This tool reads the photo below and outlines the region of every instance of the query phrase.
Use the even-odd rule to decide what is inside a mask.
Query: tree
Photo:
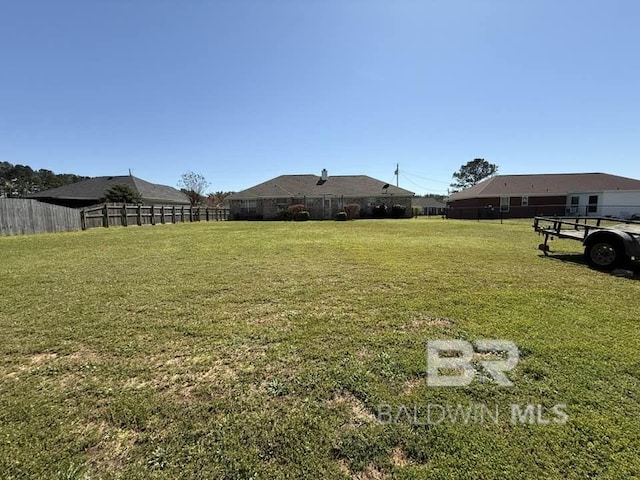
[[[8,162],[0,162],[0,196],[23,196],[45,190],[73,183],[89,178],[71,174],[56,174],[49,170],[45,169],[34,171],[31,167],[22,165],[14,165]]]
[[[485,159],[477,158],[462,165],[458,171],[453,173],[454,182],[450,186],[456,191],[470,187],[480,182],[480,181],[496,174],[498,170],[497,166],[488,162]]]
[[[130,186],[126,184],[116,184],[107,190],[105,197],[105,202],[120,203],[142,203],[142,198],[140,194]]]
[[[205,191],[209,185],[209,183],[203,175],[189,171],[189,172],[182,174],[178,185],[185,194],[189,197],[191,205],[196,205],[201,203],[203,199]]]
[[[231,195],[233,192],[218,191],[207,194],[207,205],[211,207],[220,207],[224,205],[224,202],[227,196]]]

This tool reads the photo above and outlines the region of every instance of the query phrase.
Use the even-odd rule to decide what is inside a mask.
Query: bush
[[[412,213],[413,217],[418,217],[422,212],[422,207],[418,206],[413,206],[412,209]]]
[[[294,221],[307,221],[310,219],[310,215],[308,211],[305,210],[297,212],[294,216]]]
[[[378,204],[380,205],[375,205],[373,208],[373,216],[376,218],[383,218],[386,216],[387,212],[387,206],[383,204]]]
[[[406,212],[407,208],[406,206],[398,204],[392,206],[392,217],[395,218],[401,218],[405,217]]]
[[[295,205],[291,205],[288,207],[287,214],[289,219],[295,219],[297,215],[301,212],[306,210],[306,206],[303,204],[293,204]]]
[[[361,208],[359,204],[349,204],[344,206],[344,213],[346,213],[347,218],[350,219],[354,219],[358,216],[360,212],[360,208]]]
[[[296,221],[298,216],[301,212],[306,211],[306,206],[303,204],[295,204],[288,206],[286,210],[279,212],[278,217],[279,219],[289,221],[293,220]]]
[[[340,212],[338,212],[336,216],[336,221],[345,221],[348,219],[348,215],[346,212],[342,211]]]

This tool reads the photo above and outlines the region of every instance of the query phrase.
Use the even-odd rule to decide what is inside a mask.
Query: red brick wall
[[[521,206],[522,196],[514,196],[510,197],[510,204],[509,211],[500,212],[500,197],[474,198],[464,199],[448,202],[447,214],[448,218],[463,219],[519,218],[531,218],[535,216],[542,215],[552,216],[557,215],[565,215],[566,209],[566,196],[562,195],[556,196],[529,196],[528,201],[528,206]]]

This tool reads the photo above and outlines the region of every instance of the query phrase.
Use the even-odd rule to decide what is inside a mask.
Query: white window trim
[[[500,199],[500,211],[503,212],[509,212],[510,208],[510,197],[508,196],[501,196]]]

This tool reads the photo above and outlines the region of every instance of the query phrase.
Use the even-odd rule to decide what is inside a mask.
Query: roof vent
[[[328,180],[328,171],[325,169],[323,169],[321,173],[321,179],[324,183],[325,182]]]

